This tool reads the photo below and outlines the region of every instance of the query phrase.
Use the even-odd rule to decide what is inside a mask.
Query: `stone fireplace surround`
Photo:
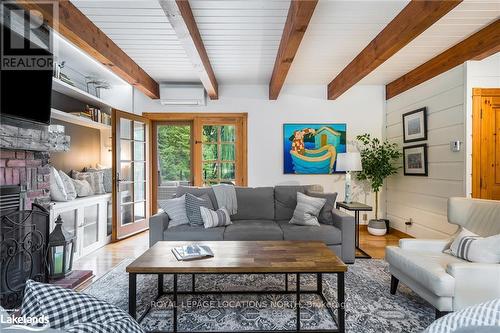
[[[2,117],[0,125],[0,185],[17,185],[21,186],[21,209],[30,210],[32,203],[39,203],[43,208],[48,208],[50,201],[50,151],[68,151],[70,146],[70,137],[65,134],[64,126],[58,125],[42,125],[25,122]]]

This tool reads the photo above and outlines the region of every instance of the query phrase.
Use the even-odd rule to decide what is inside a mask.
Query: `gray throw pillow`
[[[314,198],[306,195],[300,192],[297,192],[297,205],[293,214],[292,219],[288,222],[291,224],[310,226],[319,226],[318,217],[320,211],[325,204],[328,199],[318,198]]]
[[[106,194],[103,182],[104,175],[102,171],[86,172],[81,172],[74,170],[72,170],[72,177],[73,179],[84,180],[88,181],[93,190],[94,194]]]
[[[190,225],[197,226],[203,226],[204,224],[200,210],[200,207],[205,207],[214,210],[214,208],[208,195],[204,194],[199,197],[193,195],[189,193],[185,194],[185,198],[186,196],[185,205],[186,212]]]
[[[84,180],[72,179],[77,195],[77,197],[84,197],[94,195],[94,193],[88,181]]]
[[[337,192],[330,193],[326,193],[314,191],[307,190],[306,193],[309,196],[318,198],[322,198],[327,200],[320,212],[318,219],[320,223],[332,225],[333,221],[332,211],[335,207],[335,204],[337,196]]]
[[[170,219],[168,227],[169,228],[190,223],[186,214],[186,197],[184,194],[182,197],[165,200],[159,200],[159,204],[163,211],[168,215]]]
[[[112,191],[112,168],[89,168],[84,171],[89,172],[103,172],[103,183],[104,189],[106,193],[111,193]]]

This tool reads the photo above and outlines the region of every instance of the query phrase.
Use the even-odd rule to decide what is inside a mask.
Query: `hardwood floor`
[[[399,231],[392,228],[389,233],[383,236],[373,236],[368,233],[366,225],[360,225],[360,248],[362,249],[374,259],[383,259],[385,256],[385,246],[398,246],[400,238],[410,238],[412,237]]]
[[[130,258],[136,258],[149,248],[149,232],[146,231],[130,238],[114,243],[109,244],[102,248],[76,261],[73,266],[73,269],[80,269],[93,270],[94,274],[93,282],[94,280],[102,276],[125,259]],[[389,245],[397,245],[400,239],[408,236],[394,229],[388,234],[384,236],[373,236],[367,233],[366,226],[362,225],[360,229],[360,247],[375,259],[380,259],[384,258],[385,252],[385,247]],[[83,289],[87,284],[92,282],[90,281],[77,289]]]

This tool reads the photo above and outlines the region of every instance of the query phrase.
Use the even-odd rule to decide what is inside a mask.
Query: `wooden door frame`
[[[113,205],[112,214],[112,243],[134,235],[148,229],[149,227],[137,229],[125,237],[118,238],[117,228],[118,226],[118,218],[117,213],[120,202],[118,197],[118,193],[117,189],[118,183],[116,176],[119,169],[118,164],[116,147],[118,147],[119,133],[117,133],[117,119],[119,116],[137,121],[144,122],[146,127],[145,138],[146,149],[145,150],[146,155],[145,158],[146,165],[145,167],[146,189],[145,193],[146,205],[145,217],[147,225],[149,225],[148,219],[152,212],[150,208],[152,204],[148,204],[152,197],[151,195],[153,191],[151,186],[148,186],[149,173],[151,169],[146,166],[151,163],[152,150],[151,139],[151,122],[148,118],[127,112],[121,111],[113,108],[111,113],[112,125],[112,145],[113,149],[112,156],[112,207]]]
[[[248,156],[247,158],[248,148],[247,129],[248,117],[248,113],[143,113],[143,116],[151,121],[152,133],[151,139],[153,143],[156,138],[156,125],[163,123],[188,122],[192,123],[194,141],[200,141],[196,129],[200,126],[200,122],[211,119],[222,122],[227,121],[231,121],[238,122],[241,126],[242,130],[241,137],[241,167],[239,184],[246,187],[248,183]],[[159,182],[158,176],[157,153],[156,145],[152,144],[151,151],[152,161],[150,171],[152,176],[151,195],[151,215],[157,211],[157,190]],[[194,186],[201,184],[198,178],[200,173],[200,166],[194,163],[192,167],[193,179]],[[200,154],[201,145],[192,144],[192,154],[195,156]]]
[[[481,137],[482,101],[482,97],[500,97],[500,89],[496,88],[473,88],[472,91],[472,198],[481,198]]]

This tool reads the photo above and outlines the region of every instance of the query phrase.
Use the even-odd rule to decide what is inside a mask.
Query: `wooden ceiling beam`
[[[45,23],[57,31],[64,37],[123,79],[153,99],[159,99],[159,84],[152,78],[121,49],[79,10],[69,1],[57,1],[58,7],[57,17],[54,17],[54,12],[52,9],[52,3],[31,1],[23,1],[19,0],[18,5],[26,10],[36,10],[42,13]]]
[[[269,86],[269,100],[276,100],[283,86],[288,72],[291,66],[304,34],[309,24],[318,0],[291,0],[286,22],[284,27],[280,44],[277,54]]]
[[[400,50],[459,4],[463,0],[412,0],[339,74],[329,83],[327,91],[328,99],[332,100],[336,99]]]
[[[195,69],[198,73],[201,81],[211,100],[218,100],[218,84],[195,20],[188,0],[158,0],[184,49]]]
[[[406,74],[390,83],[386,85],[386,99],[389,99],[411,88],[451,69],[469,60],[479,60],[498,52],[500,49],[500,19],[497,20],[469,37]]]

